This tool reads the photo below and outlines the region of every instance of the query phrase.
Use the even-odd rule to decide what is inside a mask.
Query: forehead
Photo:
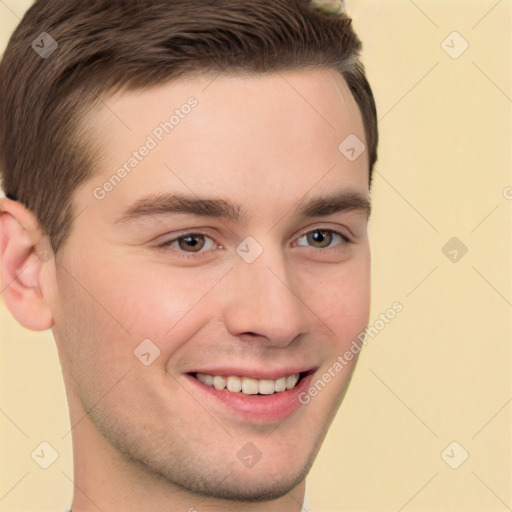
[[[368,159],[365,151],[353,162],[340,151],[340,144],[349,137],[357,137],[363,145],[365,139],[362,118],[357,105],[343,77],[332,69],[312,69],[253,76],[235,75],[207,75],[184,78],[148,89],[120,92],[105,99],[101,106],[89,115],[88,123],[92,137],[101,144],[101,162],[80,194],[112,216],[144,194],[172,190],[211,196],[234,196],[244,205],[286,204],[286,197],[299,198],[315,187],[322,193],[345,184],[353,189],[366,190],[368,181]],[[92,190],[110,180],[113,184],[101,204],[92,199]]]

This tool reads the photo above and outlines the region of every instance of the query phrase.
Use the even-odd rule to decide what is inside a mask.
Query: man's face
[[[346,194],[353,204],[355,195],[368,200],[368,161],[366,152],[352,162],[337,147],[351,133],[364,141],[363,121],[343,77],[332,70],[314,70],[253,77],[229,76],[183,80],[149,90],[117,94],[90,117],[92,132],[103,145],[102,159],[92,178],[77,189],[73,206],[79,214],[58,261],[53,325],[65,376],[79,458],[88,450],[117,453],[185,490],[230,499],[270,499],[288,491],[304,478],[316,455],[350,381],[356,358],[333,373],[333,365],[367,324],[369,314],[370,258],[365,208],[302,211],[310,201]],[[209,215],[211,203],[195,208],[198,214],[172,211],[178,202],[165,197],[172,194],[235,204],[230,216]],[[304,406],[297,398],[331,369],[331,380]],[[215,375],[214,384],[222,388],[223,376],[234,391],[242,385],[247,394],[217,389],[208,383]],[[139,156],[112,180],[112,185],[104,185],[136,152]],[[128,209],[153,195],[148,205],[126,216]],[[160,123],[167,121],[177,108],[172,128],[164,131]],[[286,383],[293,388],[295,373],[302,378],[293,389],[282,391]]]

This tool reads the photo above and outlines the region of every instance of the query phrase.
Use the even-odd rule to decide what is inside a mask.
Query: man
[[[338,355],[347,351],[368,323],[370,300],[370,257],[367,229],[371,172],[376,161],[377,133],[374,99],[358,57],[361,46],[347,15],[332,2],[284,1],[91,1],[36,1],[15,31],[0,67],[0,114],[1,164],[5,196],[1,201],[3,295],[10,312],[23,326],[35,330],[53,329],[66,386],[73,439],[75,484],[72,512],[186,510],[300,511],[304,502],[305,479],[347,389],[358,355],[336,368]]]

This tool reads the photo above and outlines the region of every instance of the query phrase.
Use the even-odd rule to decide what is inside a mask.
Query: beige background
[[[404,310],[374,338],[369,340],[347,395],[308,480],[311,508],[315,511],[503,511],[512,509],[511,390],[511,231],[510,213],[512,190],[511,164],[511,1],[348,0],[348,8],[365,46],[364,58],[379,110],[381,143],[373,190],[374,212],[370,224],[373,258],[373,295],[371,324],[396,301],[402,302]],[[68,416],[62,379],[51,332],[33,333],[18,326],[0,301],[1,341],[1,456],[0,511],[57,511],[69,503],[73,486]],[[9,36],[31,1],[0,0],[0,51],[4,49]],[[42,440],[50,442],[61,455],[49,469],[43,471],[29,456]],[[441,249],[454,236],[469,249],[453,263]],[[440,454],[453,441],[460,443],[444,457],[454,465],[464,448],[470,455],[458,469],[451,469]],[[458,58],[450,57],[463,48],[464,40],[470,45]]]

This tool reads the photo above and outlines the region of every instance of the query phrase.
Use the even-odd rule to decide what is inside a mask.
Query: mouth
[[[220,407],[224,412],[251,423],[257,422],[262,423],[281,421],[301,410],[305,410],[299,398],[308,388],[316,370],[311,369],[304,371],[286,371],[282,374],[270,373],[265,375],[247,372],[246,375],[241,375],[235,370],[192,372],[186,374],[187,379],[201,395],[215,407]]]
[[[302,379],[313,371],[309,371],[280,376],[276,379],[261,379],[232,375],[227,376],[206,374],[207,373],[192,373],[191,375],[204,385],[212,387],[218,391],[224,391],[251,396],[257,395],[262,396],[266,396],[284,392],[295,388]]]

